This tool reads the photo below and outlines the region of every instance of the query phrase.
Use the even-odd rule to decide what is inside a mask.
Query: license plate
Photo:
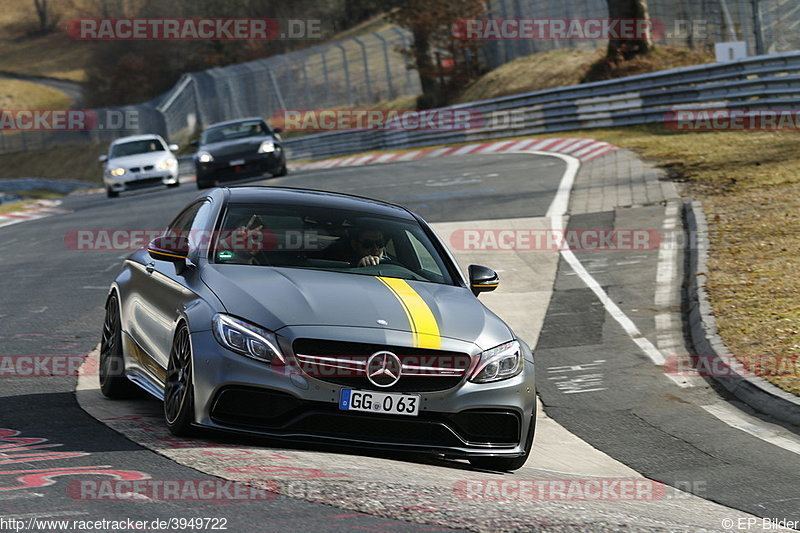
[[[339,405],[340,410],[345,410],[380,413],[385,414],[413,416],[417,416],[419,408],[419,395],[415,395],[391,393],[384,393],[372,391],[360,391],[349,389],[343,389],[341,393]]]
[[[238,166],[246,164],[244,159],[238,159],[236,160],[231,160],[229,163],[230,166]]]

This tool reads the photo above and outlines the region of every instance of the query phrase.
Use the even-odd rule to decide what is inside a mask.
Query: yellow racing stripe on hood
[[[419,348],[434,349],[441,349],[441,339],[438,324],[430,308],[418,293],[403,279],[376,276],[394,295],[400,303],[407,316],[412,333],[414,346]]]

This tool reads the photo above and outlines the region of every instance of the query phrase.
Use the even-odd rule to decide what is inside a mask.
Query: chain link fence
[[[184,142],[200,128],[219,121],[250,116],[269,117],[281,109],[308,109],[368,106],[400,97],[417,95],[421,90],[419,77],[399,50],[410,47],[410,33],[397,27],[387,27],[381,31],[315,46],[286,54],[234,65],[185,74],[171,90],[152,101],[133,106],[95,110],[93,114],[100,117],[101,126],[84,131],[0,131],[0,152],[36,150],[59,145],[109,141],[124,136],[145,133],[158,133],[173,142]],[[110,128],[102,124],[102,118],[132,112],[137,117],[122,127]]]
[[[123,127],[111,127],[106,124],[84,131],[0,131],[0,152],[38,150],[61,145],[91,142],[107,142],[119,137],[143,133],[158,133],[172,142],[184,142],[199,129],[218,121],[249,116],[269,117],[281,109],[304,109],[366,107],[400,97],[416,95],[421,91],[418,73],[409,67],[407,58],[398,51],[410,47],[411,36],[406,30],[390,26],[378,32],[323,44],[279,56],[184,75],[169,92],[149,102],[133,106],[95,110],[98,116],[132,112],[138,120]],[[796,0],[649,0],[650,16],[662,20],[665,31],[657,40],[658,44],[697,49],[709,49],[718,41],[747,41],[749,54],[774,53],[800,49],[800,3]],[[489,18],[608,18],[607,0],[491,0]],[[492,69],[522,56],[549,50],[568,48],[595,49],[607,45],[605,40],[551,40],[509,40],[485,41],[481,52],[486,66]]]

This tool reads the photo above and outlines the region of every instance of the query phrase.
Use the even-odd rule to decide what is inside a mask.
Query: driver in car
[[[377,265],[389,259],[385,252],[386,241],[382,231],[378,229],[366,229],[360,231],[356,234],[355,238],[351,239],[351,246],[354,252],[351,258],[350,262],[358,267]]]
[[[397,262],[385,252],[387,241],[382,230],[374,227],[362,227],[357,229],[352,229],[349,233],[350,237],[341,239],[325,251],[325,256],[330,259],[347,262],[354,267],[362,267]]]

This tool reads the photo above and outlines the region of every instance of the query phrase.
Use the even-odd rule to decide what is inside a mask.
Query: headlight
[[[278,347],[277,339],[274,333],[230,316],[222,314],[216,314],[213,319],[213,330],[216,340],[225,347],[233,351],[260,361],[270,362],[276,357],[282,364],[284,359]]]
[[[517,375],[523,370],[523,358],[520,345],[517,341],[512,341],[483,352],[479,363],[470,380],[477,383],[487,383],[507,379]]]
[[[213,161],[214,159],[212,155],[210,153],[206,152],[201,152],[198,154],[198,158],[199,162],[204,163],[208,163]]]
[[[162,170],[171,168],[177,165],[177,160],[173,158],[159,162],[157,165],[157,169]]]
[[[275,151],[276,149],[275,143],[271,141],[263,141],[258,150],[258,153],[270,153]]]
[[[113,176],[121,176],[125,174],[126,170],[125,169],[120,167],[121,168],[115,168],[109,171],[109,174]]]

